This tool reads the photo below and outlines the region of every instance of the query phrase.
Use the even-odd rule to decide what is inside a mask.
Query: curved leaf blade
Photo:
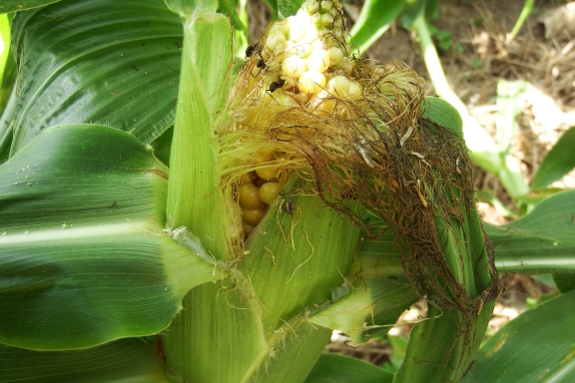
[[[524,383],[537,382],[570,382],[575,380],[575,344],[570,340],[575,338],[575,290],[544,302],[529,310],[507,324],[502,328],[481,347],[479,355],[463,382],[467,383],[482,382],[520,382]]]
[[[558,141],[544,158],[532,182],[531,187],[533,189],[541,189],[546,187],[553,182],[558,180],[571,171],[575,166],[575,151],[573,151],[573,142],[575,142],[575,127],[571,127],[569,130],[565,131]]]
[[[79,0],[61,2],[42,8],[18,13],[13,22],[12,38],[19,68],[17,87],[19,98],[16,108],[16,119],[12,155],[46,128],[53,125],[76,123],[97,123],[130,132],[145,143],[150,143],[173,124],[178,86],[182,39],[182,26],[180,18],[169,10],[161,0],[131,0],[118,2],[113,0]]]
[[[194,286],[218,278],[213,275],[213,266],[163,234],[167,180],[167,169],[153,157],[148,148],[131,135],[108,127],[84,125],[52,127],[0,167],[0,314],[0,342],[24,348],[50,350],[81,348],[91,346],[122,337],[150,335],[166,328],[181,307],[181,300],[187,291]]]
[[[61,0],[4,0],[0,6],[0,13],[5,13],[17,11],[21,11],[38,7],[41,7],[53,3],[60,1]]]
[[[401,263],[401,254],[394,245],[394,240],[392,232],[387,232],[375,241],[367,241],[363,242],[344,284],[335,289],[332,294],[334,304],[308,318],[312,323],[332,329],[338,329],[351,336],[354,342],[358,344],[364,343],[373,338],[379,338],[388,332],[403,312],[419,299],[412,286],[408,284]]]
[[[403,8],[406,0],[367,0],[362,7],[360,14],[350,33],[352,37],[350,42],[358,46],[360,53],[364,53],[372,44],[388,30],[391,24],[397,17]]]
[[[320,357],[318,361],[306,379],[304,383],[391,383],[393,379],[393,375],[382,369],[366,362],[353,358],[341,355],[324,353]]]
[[[499,272],[513,272],[531,274],[538,274],[575,271],[575,240],[573,233],[575,226],[575,191],[565,191],[556,194],[539,203],[529,214],[518,220],[505,225],[495,226],[484,224],[486,232],[492,241],[495,249],[495,265]]]
[[[0,345],[0,374],[3,383],[99,383],[103,382],[112,383],[168,383],[178,381],[166,374],[160,355],[161,345],[158,341],[139,339],[135,340],[130,339],[112,342],[104,345],[83,350],[67,351],[35,351]]]

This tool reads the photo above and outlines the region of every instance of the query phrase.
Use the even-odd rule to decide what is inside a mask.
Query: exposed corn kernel
[[[276,179],[280,172],[280,169],[277,167],[266,167],[264,168],[260,168],[256,170],[256,174],[261,178],[265,180],[271,180]]]
[[[292,55],[285,60],[282,64],[282,69],[285,75],[296,78],[300,78],[307,68],[305,63],[303,59],[295,55]]]
[[[305,37],[306,28],[310,23],[310,17],[308,13],[303,10],[299,10],[296,15],[289,18],[290,25],[290,29],[289,34],[290,40],[297,42],[301,40]]]
[[[318,3],[320,2],[306,2],[304,6],[304,7],[309,14],[312,14],[319,11],[320,4]]]
[[[318,24],[326,26],[332,25],[334,22],[334,16],[329,13],[324,13],[326,14],[322,14],[320,20]]]
[[[330,47],[328,53],[329,51],[330,62],[332,66],[338,66],[342,64],[343,55],[343,51],[340,48],[336,47]]]
[[[271,150],[267,149],[263,148],[265,149],[261,149],[256,152],[255,157],[258,162],[265,162],[270,160],[274,157],[274,153]]]
[[[330,1],[321,1],[321,9],[326,12],[331,10],[333,7],[333,3]]]
[[[299,83],[300,91],[307,93],[316,93],[322,90],[322,87],[324,87],[326,82],[325,76],[321,73],[308,71],[303,74],[300,78],[298,82]]]
[[[255,228],[256,227],[245,222],[242,222],[242,224],[245,236],[247,237],[248,236],[252,233]]]
[[[259,187],[253,184],[245,184],[240,187],[239,194],[239,202],[242,207],[246,209],[254,209],[263,208],[264,204],[259,197]]]
[[[340,97],[347,97],[349,93],[350,89],[350,85],[351,83],[346,77],[342,76],[336,76],[329,81],[328,88],[335,96]]]
[[[269,91],[264,96],[264,102],[268,104],[270,109],[275,110],[273,111],[279,112],[295,107],[299,106],[299,103],[289,96],[284,93],[280,93],[276,92],[272,95]]]
[[[275,51],[277,46],[282,43],[283,43],[287,40],[285,36],[281,31],[277,30],[272,32],[268,35],[268,36],[266,40],[266,47],[272,51]]]
[[[307,39],[309,41],[313,41],[319,37],[318,33],[319,33],[317,28],[315,25],[311,24],[310,24],[306,27],[305,34],[305,39]]]
[[[241,176],[240,181],[240,185],[250,184],[253,183],[253,176],[251,172],[249,173],[247,173]]]
[[[311,55],[305,60],[306,66],[307,64],[308,71],[318,72],[322,72],[330,66],[330,60],[329,53],[323,50],[319,50],[311,53]]]
[[[296,101],[301,105],[305,105],[308,101],[309,99],[309,95],[306,93],[298,93],[293,96]]]
[[[265,203],[269,205],[272,203],[281,190],[281,185],[277,182],[267,182],[260,187],[259,194],[261,200]]]
[[[355,81],[350,83],[349,90],[349,98],[352,100],[357,100],[361,98],[362,96],[362,89],[361,85],[357,82],[356,83]]]
[[[353,67],[351,62],[349,58],[348,57],[344,57],[342,61],[342,68],[344,72],[346,75],[350,75],[352,71]]]
[[[247,209],[243,210],[243,217],[245,222],[251,225],[257,225],[265,216],[266,212],[263,208],[260,208],[256,209]]]
[[[327,45],[323,39],[318,39],[312,42],[312,46],[314,51],[321,50],[325,50]]]

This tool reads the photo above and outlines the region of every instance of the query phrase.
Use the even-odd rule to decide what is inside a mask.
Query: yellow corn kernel
[[[312,14],[318,12],[319,10],[320,5],[319,2],[315,1],[313,2],[306,2],[304,5],[305,10],[310,14]]]
[[[354,81],[350,83],[349,90],[349,98],[352,100],[357,100],[361,98],[362,96],[362,87],[359,83]]]
[[[271,51],[275,51],[277,46],[282,43],[283,43],[287,40],[285,36],[281,31],[277,30],[271,32],[268,36],[266,40],[266,47]]]
[[[325,85],[326,81],[325,77],[322,73],[316,72],[308,71],[303,73],[298,82],[299,86],[301,92],[308,93],[316,93],[320,92]]]
[[[262,208],[259,208],[255,209],[247,209],[243,210],[243,217],[245,222],[251,225],[256,225],[265,217],[266,211]]]
[[[277,182],[267,182],[260,187],[259,194],[261,200],[268,205],[272,203],[281,190],[281,185]]]
[[[301,76],[307,69],[304,60],[296,55],[292,55],[285,60],[282,64],[282,70],[285,75],[295,78],[300,78]]]
[[[342,64],[343,55],[343,51],[340,48],[336,47],[330,47],[328,53],[329,51],[330,62],[332,66],[338,66]]]
[[[323,50],[327,49],[326,48],[326,43],[324,39],[318,39],[312,42],[312,46],[314,51]]]
[[[253,179],[251,171],[250,173],[243,174],[240,179],[240,185],[250,184],[253,183]]]
[[[298,102],[288,95],[284,93],[276,91],[273,95],[268,91],[264,96],[264,100],[268,105],[271,110],[278,112],[284,111],[291,108],[300,106]]]
[[[328,87],[331,93],[335,96],[344,98],[348,97],[351,82],[347,78],[343,76],[337,76],[329,80]]]
[[[318,33],[319,33],[317,28],[314,24],[310,24],[306,27],[305,32],[305,39],[309,41],[313,41],[317,39],[319,37]]]
[[[290,29],[289,34],[290,40],[298,42],[304,38],[307,26],[310,24],[310,17],[308,13],[300,9],[295,16],[289,17]]]
[[[312,99],[310,103],[312,107],[316,109],[328,113],[326,114],[331,114],[334,110],[336,103],[334,100],[329,100],[330,95],[326,90],[322,90]]]
[[[255,228],[256,227],[245,222],[242,222],[242,224],[245,236],[247,237],[248,236],[252,233]]]
[[[295,47],[294,52],[298,56],[303,59],[307,58],[313,51],[313,45],[309,43],[303,43],[295,45],[292,41],[292,43]]]
[[[299,93],[297,94],[296,94],[292,97],[301,105],[305,105],[309,100],[309,95],[306,93]]]
[[[284,84],[283,88],[286,89],[290,89],[295,87],[297,83],[297,80],[292,77],[286,76],[284,79]]]
[[[278,30],[284,34],[284,36],[287,36],[289,33],[290,29],[290,25],[288,20],[286,18],[285,20],[279,21],[275,23],[273,29],[277,29]]]
[[[246,209],[254,209],[263,208],[265,205],[259,197],[259,187],[253,184],[245,184],[240,187],[239,194],[239,202],[242,207]]]
[[[319,50],[311,53],[311,55],[305,60],[306,66],[307,64],[308,71],[317,72],[324,72],[326,68],[328,68],[330,64],[330,60],[329,53],[324,50]]]
[[[330,11],[333,7],[333,3],[330,1],[321,1],[321,9],[326,12]]]
[[[351,74],[353,67],[349,57],[344,57],[342,61],[342,68],[345,74],[347,75],[351,75]]]
[[[322,14],[318,13],[316,13],[310,16],[311,22],[317,25],[326,26],[332,25],[334,21],[334,16],[333,16],[329,13]]]
[[[261,178],[265,180],[272,180],[276,178],[279,174],[281,170],[277,167],[266,167],[264,168],[260,168],[256,170],[256,174]]]
[[[264,148],[262,148],[256,152],[255,156],[254,156],[258,163],[259,162],[266,162],[274,158],[274,152],[268,149]]]

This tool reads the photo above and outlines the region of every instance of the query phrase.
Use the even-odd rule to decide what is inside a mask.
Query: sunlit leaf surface
[[[0,167],[0,308],[0,343],[35,349],[65,349],[86,347],[121,337],[149,335],[166,328],[181,306],[181,299],[191,287],[215,278],[212,265],[176,243],[163,232],[167,178],[167,169],[151,154],[150,149],[127,133],[101,126],[86,125],[52,127]]]
[[[19,69],[15,133],[12,151],[16,152],[43,130],[52,125],[75,123],[97,123],[130,132],[144,143],[150,143],[173,123],[178,85],[182,38],[182,24],[180,18],[168,9],[163,0],[76,0],[59,2],[46,7],[18,13],[13,22],[13,42]]]
[[[465,383],[487,382],[496,383],[519,382],[525,383],[544,382],[575,382],[575,345],[572,341],[575,337],[575,291],[562,295],[540,304],[521,315],[507,324],[483,344],[473,366],[463,381]]]
[[[0,345],[0,380],[4,383],[147,383],[176,383],[180,381],[173,376],[167,377],[161,358],[161,344],[153,339],[131,339],[112,342],[104,345],[83,350],[65,351],[35,351]]]

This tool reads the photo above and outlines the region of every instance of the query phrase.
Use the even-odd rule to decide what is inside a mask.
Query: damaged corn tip
[[[306,0],[297,14],[272,24],[255,47],[247,63],[245,87],[245,94],[249,95],[244,102],[248,110],[243,113],[245,124],[236,129],[254,130],[263,124],[256,122],[263,118],[270,119],[293,108],[306,108],[314,110],[314,113],[332,113],[336,110],[341,116],[343,108],[338,109],[336,100],[357,100],[361,98],[362,90],[361,85],[352,78],[353,66],[349,56],[351,51],[346,42],[346,35],[341,6],[338,1],[329,1]],[[240,207],[244,234],[248,236],[264,217],[269,207],[280,193],[289,173],[284,164],[278,165],[279,156],[273,152],[256,152],[246,163],[248,173],[243,175],[237,182],[237,194]],[[348,112],[343,111],[346,118],[350,117]]]

